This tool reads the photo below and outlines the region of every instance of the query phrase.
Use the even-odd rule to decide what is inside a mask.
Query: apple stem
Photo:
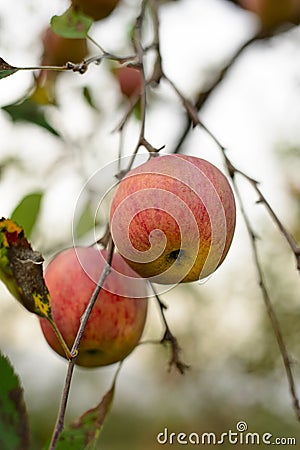
[[[62,335],[60,331],[54,321],[52,317],[47,317],[47,319],[51,325],[62,347],[68,360],[71,360],[72,356],[73,356]]]

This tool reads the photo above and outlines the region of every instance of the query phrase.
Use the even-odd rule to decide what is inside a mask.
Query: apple
[[[95,367],[107,365],[123,360],[137,345],[144,328],[147,311],[147,283],[135,273],[118,254],[114,254],[112,264],[112,270],[105,280],[104,287],[100,292],[89,319],[80,344],[76,364],[86,367]],[[71,348],[77,333],[81,318],[93,292],[104,267],[107,256],[106,250],[100,251],[93,247],[77,247],[64,250],[54,257],[45,270],[45,281],[50,293],[53,319],[63,336],[67,344]],[[41,328],[49,346],[60,355],[65,357],[64,352],[47,320],[40,319]]]
[[[129,98],[129,99],[141,93],[143,81],[143,79],[141,71],[133,67],[127,66],[123,66],[118,68],[114,71],[121,90],[122,94]]]
[[[156,283],[167,284],[195,281],[207,277],[217,269],[224,259],[230,247],[234,232],[236,215],[235,202],[232,190],[227,179],[219,169],[207,161],[196,157],[181,155],[166,155],[154,157],[129,172],[120,182],[113,196],[110,212],[110,227],[113,239],[119,253],[138,274]]]
[[[42,61],[42,65],[59,66],[66,64],[69,61],[76,63],[81,62],[88,53],[87,40],[82,38],[80,39],[75,39],[65,38],[53,32],[50,27],[45,30],[42,37],[43,49]]]
[[[106,17],[111,14],[111,13],[116,7],[120,0],[72,0],[72,5],[74,9],[80,11],[94,19],[95,21],[100,20]]]
[[[88,52],[87,39],[68,39],[54,33],[50,27],[44,31],[42,38],[43,52],[41,59],[41,66],[63,66],[69,61],[75,63],[79,63],[87,56]],[[55,85],[58,75],[62,73],[62,72],[51,70],[41,70],[36,78],[34,90],[31,97],[36,103],[43,104],[48,104],[55,103]]]
[[[292,22],[299,23],[300,15],[300,4],[299,0],[239,0],[241,6],[246,9],[257,14],[261,21],[262,29],[269,30],[282,24],[282,23],[291,21]]]

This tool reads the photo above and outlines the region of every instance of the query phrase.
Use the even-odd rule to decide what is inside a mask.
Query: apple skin
[[[266,30],[270,30],[286,22],[299,23],[300,17],[300,4],[299,0],[239,0],[240,5],[245,9],[246,9],[257,14],[261,21],[262,28]]]
[[[122,66],[122,67],[115,69],[115,74],[120,87],[121,92],[129,99],[141,93],[143,81],[141,71],[133,67],[126,66]]]
[[[118,254],[114,254],[112,264],[112,271],[107,277],[94,306],[83,335],[76,360],[76,364],[85,367],[97,367],[111,364],[124,359],[136,346],[143,332],[147,313],[147,283],[135,273],[130,268]],[[64,250],[53,258],[45,272],[45,280],[50,293],[53,318],[70,349],[73,345],[80,323],[80,319],[88,303],[103,269],[107,255],[106,249],[99,251],[92,247],[77,247]],[[46,319],[40,319],[41,328],[49,346],[60,355],[65,356],[64,352],[55,335],[52,328]],[[124,282],[122,275],[126,277]]]
[[[72,5],[75,10],[79,10],[92,18],[96,21],[103,19],[111,14],[111,13],[115,8],[118,4],[120,0],[72,0]]]
[[[129,172],[121,181],[116,190],[112,200],[110,214],[110,224],[113,240],[120,254],[138,274],[156,283],[167,284],[196,281],[207,277],[217,269],[224,259],[229,249],[234,234],[236,215],[235,202],[231,187],[222,172],[209,162],[196,157],[181,155],[166,155],[152,158]]]
[[[76,63],[81,62],[88,53],[87,39],[73,39],[65,38],[53,32],[50,27],[45,30],[42,38],[43,48],[42,65],[59,66],[66,64],[69,61]]]

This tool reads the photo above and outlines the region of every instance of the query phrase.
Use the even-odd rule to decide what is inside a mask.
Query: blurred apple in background
[[[122,94],[128,98],[132,98],[136,96],[140,93],[142,89],[143,79],[141,71],[133,67],[129,66],[123,66],[117,68],[113,71],[119,84]]]
[[[88,52],[87,43],[86,39],[71,39],[65,38],[53,32],[50,27],[45,30],[42,39],[43,46],[42,65],[56,65],[60,66],[66,64],[67,61],[71,61],[75,63],[79,63],[86,56]]]
[[[75,63],[79,63],[87,56],[88,52],[87,39],[71,39],[65,38],[53,32],[50,27],[45,30],[42,37],[43,49],[40,65],[45,66],[63,66],[69,61]],[[63,72],[51,70],[41,70],[36,79],[35,85],[35,89],[31,97],[35,102],[42,104],[55,103],[55,83],[58,75]]]
[[[114,254],[112,264],[112,271],[105,280],[104,287],[100,292],[88,321],[80,346],[76,364],[87,367],[95,367],[111,364],[124,359],[137,345],[144,329],[147,311],[147,285],[144,279],[139,278],[118,254]],[[107,256],[106,250],[98,250],[92,247],[77,247],[64,250],[52,259],[45,272],[45,280],[50,293],[53,318],[70,349],[77,334],[81,318],[102,272]],[[45,337],[48,343],[59,355],[64,356],[64,352],[59,343],[49,323],[41,318],[40,323]]]
[[[74,9],[80,11],[86,15],[87,15],[94,19],[95,21],[103,19],[109,15],[115,8],[118,4],[120,0],[72,0],[72,5]]]

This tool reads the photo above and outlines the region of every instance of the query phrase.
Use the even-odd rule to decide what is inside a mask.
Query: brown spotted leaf
[[[30,244],[24,235],[24,231],[17,223],[10,219],[1,218],[0,223],[0,279],[16,299],[29,311],[47,319],[51,325],[61,344],[68,359],[71,359],[71,353],[65,341],[53,319],[51,309],[50,295],[43,276],[43,256],[38,252],[33,250]]]
[[[43,317],[51,318],[51,310],[49,293],[43,277],[43,257],[39,252],[34,251],[24,235],[24,231],[17,223],[10,219],[1,218],[0,223],[0,279],[19,302],[29,311]]]

